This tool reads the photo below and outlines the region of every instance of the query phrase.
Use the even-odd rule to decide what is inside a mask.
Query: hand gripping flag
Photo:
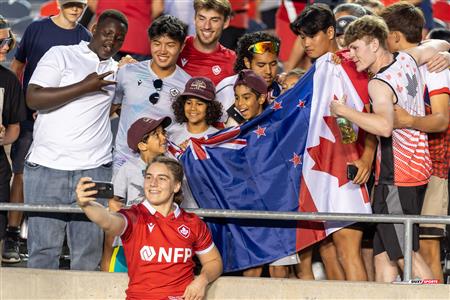
[[[342,65],[336,65],[331,62],[331,53],[319,59],[294,88],[279,97],[264,110],[262,114],[238,127],[228,128],[206,138],[191,139],[189,146],[180,158],[184,166],[189,185],[196,200],[201,208],[276,211],[290,211],[371,213],[366,187],[352,184],[346,177],[346,165],[359,157],[361,150],[360,143],[345,145],[341,143],[339,130],[334,117],[330,116],[329,105],[332,100],[346,96],[348,105],[362,111],[364,106],[347,73]],[[316,223],[287,221],[208,219],[215,243],[222,255],[225,272],[240,270],[269,263],[293,253],[320,240],[349,223]],[[367,78],[359,75],[355,71],[351,74],[354,85],[366,88],[361,93],[367,95]]]

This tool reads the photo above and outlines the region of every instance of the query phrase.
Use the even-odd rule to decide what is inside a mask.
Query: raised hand
[[[114,85],[118,82],[114,81],[104,79],[110,75],[114,75],[114,71],[109,71],[101,74],[99,74],[95,72],[88,75],[81,81],[81,83],[84,89],[87,93],[99,91],[106,92],[108,92],[102,88],[110,85]]]

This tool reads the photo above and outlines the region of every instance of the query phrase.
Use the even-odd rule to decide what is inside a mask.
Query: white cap
[[[87,5],[85,4],[87,4],[87,0],[60,0],[58,1],[61,6],[62,6],[68,3],[79,3]]]

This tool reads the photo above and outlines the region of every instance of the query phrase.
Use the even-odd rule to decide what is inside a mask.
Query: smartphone
[[[240,113],[237,109],[234,104],[226,110],[228,116],[235,120],[238,124],[241,124],[246,121],[245,119]]]
[[[97,181],[92,181],[92,183],[95,183],[95,186],[91,188],[86,189],[89,190],[97,190],[97,194],[93,196],[95,197],[98,198],[107,198],[105,199],[113,198],[114,194],[113,184],[111,182]]]
[[[356,177],[358,170],[358,168],[354,165],[351,164],[347,165],[347,176],[348,180],[354,180],[355,176]]]

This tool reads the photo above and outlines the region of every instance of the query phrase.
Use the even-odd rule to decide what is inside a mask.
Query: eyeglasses
[[[252,45],[248,48],[248,50],[256,54],[262,54],[266,52],[267,51],[274,53],[278,53],[279,49],[279,43],[272,41],[262,41],[264,42],[259,42]]]
[[[153,85],[157,92],[155,92],[149,96],[149,101],[154,105],[158,102],[160,98],[160,93],[158,93],[162,90],[163,82],[161,79],[157,79],[153,81]]]
[[[11,46],[12,42],[12,38],[8,37],[9,38],[0,39],[0,48],[2,48],[6,45],[8,45],[8,47]]]

